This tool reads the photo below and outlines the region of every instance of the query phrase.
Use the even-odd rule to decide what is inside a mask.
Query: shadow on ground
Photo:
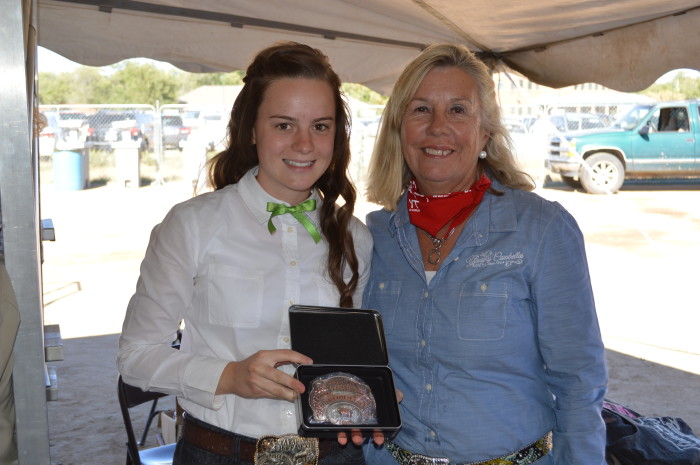
[[[64,361],[49,364],[57,369],[58,377],[58,400],[48,403],[51,465],[86,465],[95,463],[97,456],[102,465],[122,465],[125,461],[125,433],[117,399],[116,384],[118,375],[115,360],[119,334],[111,334],[64,340]],[[700,405],[696,400],[696,394],[700,385],[700,376],[608,350],[607,355],[610,377],[608,398],[629,407],[645,416],[667,416],[683,418],[696,433],[700,432]],[[148,411],[148,404],[132,410],[134,423],[138,429],[144,424]],[[147,446],[154,446],[158,428],[155,422],[147,439]],[[172,399],[164,399],[161,408],[174,409]]]
[[[116,352],[119,335],[113,334],[64,340],[64,361],[49,363],[56,368],[58,376],[58,399],[48,403],[50,456],[52,465],[90,465],[96,463],[104,465],[123,465],[126,460],[126,435],[117,397],[117,383]],[[132,419],[136,430],[140,432],[146,420],[150,403],[131,409]],[[148,435],[146,446],[151,447],[156,445],[157,424],[155,420]],[[166,398],[159,401],[159,408],[174,409],[174,399]]]

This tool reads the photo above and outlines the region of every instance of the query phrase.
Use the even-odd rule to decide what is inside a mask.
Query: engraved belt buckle
[[[261,436],[256,443],[256,451],[254,459],[255,465],[317,465],[319,457],[319,447],[317,438],[304,438],[297,435],[289,434],[291,435],[273,436]]]
[[[449,458],[443,458],[429,457],[424,455],[418,454],[412,454],[408,460],[408,465],[449,465],[450,463]]]
[[[320,423],[327,422],[337,425],[356,425],[376,423],[376,404],[370,387],[358,377],[350,374],[339,372],[335,372],[318,377],[312,381],[309,396],[309,402],[313,415],[313,420]]]

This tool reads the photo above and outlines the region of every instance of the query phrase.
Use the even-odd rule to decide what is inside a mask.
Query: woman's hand
[[[358,446],[362,444],[364,440],[363,434],[358,430],[350,430],[350,438],[353,443]],[[385,440],[384,434],[378,430],[374,430],[372,434],[373,442],[378,445],[382,445]],[[338,443],[345,446],[348,442],[348,434],[344,432],[339,432],[337,436]],[[400,390],[396,389],[395,392],[398,404],[403,400],[403,394]]]
[[[244,398],[267,398],[294,401],[298,395],[304,392],[305,388],[302,382],[276,368],[290,363],[303,364],[312,364],[312,359],[298,352],[287,349],[277,349],[260,351],[239,362],[229,362],[222,373],[215,394],[234,394]]]

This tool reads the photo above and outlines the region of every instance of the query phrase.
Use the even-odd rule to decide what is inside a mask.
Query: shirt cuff
[[[222,373],[229,361],[215,358],[201,356],[197,356],[188,363],[183,380],[183,391],[186,399],[207,408],[215,410],[221,408],[224,403],[224,395],[214,395]]]

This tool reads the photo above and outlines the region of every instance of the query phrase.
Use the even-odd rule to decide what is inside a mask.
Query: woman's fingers
[[[289,364],[308,364],[313,363],[311,359],[295,351],[283,349],[278,350],[260,351],[239,362],[230,362],[223,371],[216,394],[235,394],[245,398],[263,398],[282,399],[292,401],[305,390],[303,383],[276,367]]]
[[[363,433],[359,430],[354,429],[349,432],[351,442],[357,446],[362,445],[365,439]],[[384,434],[379,430],[374,430],[372,434],[373,442],[378,445],[382,445],[385,440]],[[338,443],[343,446],[348,444],[348,434],[345,432],[339,432],[337,436]]]

